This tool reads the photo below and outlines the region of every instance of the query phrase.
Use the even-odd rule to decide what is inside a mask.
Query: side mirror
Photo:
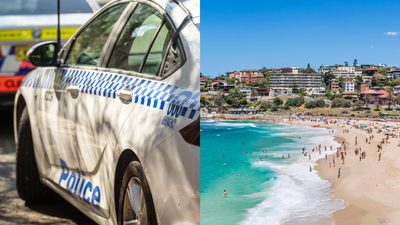
[[[60,64],[57,58],[58,52],[60,48],[57,42],[53,41],[47,41],[38,44],[34,46],[28,51],[26,55],[29,60],[34,66],[39,67],[59,66]]]

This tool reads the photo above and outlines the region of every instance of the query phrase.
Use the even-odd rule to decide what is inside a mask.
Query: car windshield
[[[11,0],[13,1],[7,0],[0,0],[0,16],[17,15],[30,15],[57,14],[57,0]],[[60,0],[60,10],[61,14],[72,13],[94,13],[89,5],[85,0]]]

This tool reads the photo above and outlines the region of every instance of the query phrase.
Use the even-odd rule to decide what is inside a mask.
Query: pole
[[[59,47],[58,52],[61,48],[61,42],[60,27],[60,0],[57,0],[57,10],[58,20],[57,35],[57,40]]]

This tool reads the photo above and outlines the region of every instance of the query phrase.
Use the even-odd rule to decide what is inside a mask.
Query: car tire
[[[117,216],[119,225],[128,224],[146,224],[150,225],[157,224],[157,220],[156,216],[153,202],[149,186],[147,181],[142,167],[139,161],[131,161],[127,167],[122,178],[119,195],[118,208],[118,212]],[[131,199],[133,199],[133,204],[131,200]]]
[[[54,192],[42,183],[40,179],[35,157],[32,136],[31,129],[28,112],[25,106],[21,115],[18,128],[18,143],[16,147],[16,184],[18,193],[21,199],[25,200],[27,202],[32,203],[49,202],[57,200],[61,198]]]

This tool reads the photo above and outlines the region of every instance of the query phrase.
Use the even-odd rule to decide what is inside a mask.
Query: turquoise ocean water
[[[309,166],[315,166],[317,159],[325,157],[325,153],[332,154],[329,148],[332,145],[334,150],[338,145],[333,139],[334,135],[324,128],[314,128],[306,126],[290,125],[260,122],[248,122],[201,120],[201,187],[201,224],[266,224],[270,225],[279,224],[333,224],[332,212],[348,206],[343,200],[333,199],[332,190],[328,181],[320,179],[316,170],[309,172]],[[308,153],[319,144],[328,146],[327,152],[323,148],[320,156],[316,151],[310,160],[302,155],[302,148],[305,147]],[[227,197],[222,196],[225,189],[227,193]],[[268,150],[267,154],[258,150]],[[283,154],[286,159],[281,159]]]

